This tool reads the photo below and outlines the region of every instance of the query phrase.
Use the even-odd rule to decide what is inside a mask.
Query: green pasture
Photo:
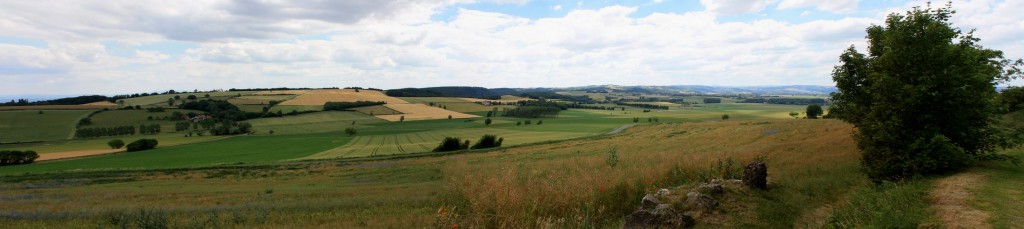
[[[49,141],[67,139],[71,136],[74,127],[80,119],[86,117],[92,110],[19,110],[15,111],[0,111],[0,143],[26,142],[33,141]]]
[[[85,139],[66,140],[18,144],[10,144],[0,145],[0,149],[7,150],[32,150],[42,154],[49,153],[73,151],[90,150],[111,149],[107,144],[110,140],[119,139],[123,140],[126,144],[139,139],[148,138],[158,140],[158,147],[163,147],[224,139],[231,136],[210,136],[212,135],[187,137],[182,134],[174,133],[162,133],[153,135],[143,135],[139,134],[128,136],[115,136]]]
[[[275,135],[286,134],[314,133],[336,131],[341,131],[349,127],[353,127],[352,122],[355,122],[356,127],[377,123],[382,123],[387,121],[357,112],[347,111],[325,111],[291,116],[264,118],[250,120],[246,121],[253,125],[258,134],[268,134],[269,130],[273,130]]]
[[[151,150],[97,156],[78,159],[73,159],[14,166],[8,166],[0,167],[0,175],[47,172],[68,171],[85,171],[119,169],[123,170],[195,167],[230,164],[278,161],[308,156],[312,154],[347,144],[351,138],[336,134],[326,134],[315,134],[279,136],[239,136],[217,141],[210,141],[192,144],[164,147]]]

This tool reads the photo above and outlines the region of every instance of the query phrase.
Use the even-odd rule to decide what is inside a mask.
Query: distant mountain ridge
[[[838,91],[835,87],[831,86],[805,85],[765,86],[717,86],[695,85],[646,86],[631,86],[609,85],[596,85],[594,86],[571,87],[567,90],[598,91],[602,90],[614,92],[648,93],[671,94],[827,94]]]

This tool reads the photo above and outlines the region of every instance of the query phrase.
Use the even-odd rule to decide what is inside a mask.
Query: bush
[[[112,149],[118,149],[124,146],[125,144],[123,140],[119,139],[114,139],[116,140],[112,140],[107,143]]]
[[[354,128],[349,127],[344,130],[345,134],[350,135],[348,136],[353,136],[353,135],[357,134],[357,130]]]
[[[485,119],[484,123],[489,126],[492,122],[492,119],[488,118],[486,119]]]
[[[491,148],[500,147],[503,141],[503,138],[499,138],[495,135],[483,135],[477,143],[472,146],[471,149],[480,149]]]
[[[0,150],[0,166],[11,165],[28,164],[33,163],[35,159],[39,157],[35,151],[20,151]]]
[[[439,146],[432,150],[432,152],[443,152],[460,150],[467,149],[469,145],[469,141],[467,139],[463,145],[462,139],[456,137],[445,137]]]
[[[138,140],[128,144],[127,146],[127,150],[128,152],[132,152],[146,150],[155,148],[158,144],[157,140],[153,139],[140,139]]]

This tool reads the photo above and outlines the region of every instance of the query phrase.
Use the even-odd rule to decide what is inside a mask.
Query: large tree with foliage
[[[1016,163],[1017,159],[995,154],[996,148],[1005,145],[994,125],[994,115],[997,110],[995,84],[1019,76],[1020,59],[1013,62],[1004,58],[1001,51],[984,48],[977,43],[981,41],[970,32],[964,33],[951,25],[949,19],[955,12],[948,7],[935,9],[916,7],[905,14],[890,14],[883,25],[874,25],[867,28],[868,54],[861,54],[852,46],[840,55],[840,64],[834,68],[832,76],[839,90],[831,95],[833,102],[831,109],[839,119],[849,122],[858,128],[855,138],[862,153],[862,170],[874,181],[897,180],[963,168],[978,160],[1009,159]]]

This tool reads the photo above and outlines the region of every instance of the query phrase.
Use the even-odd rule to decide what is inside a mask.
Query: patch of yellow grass
[[[299,105],[314,106],[323,105],[327,102],[345,102],[368,101],[382,101],[391,104],[407,104],[408,102],[400,99],[388,96],[379,91],[369,90],[360,90],[359,92],[349,89],[326,89],[324,90],[312,90],[300,95],[293,99],[281,103],[280,105]]]
[[[90,150],[70,151],[64,152],[46,153],[40,154],[38,159],[35,161],[42,161],[62,159],[81,157],[109,154],[121,152],[126,151],[123,149],[102,149],[100,150]]]
[[[389,115],[377,115],[376,117],[390,121],[400,121],[404,115],[404,121],[426,120],[443,119],[447,119],[450,114],[454,118],[474,118],[479,116],[461,113],[421,104],[385,104],[384,106],[403,114]]]

